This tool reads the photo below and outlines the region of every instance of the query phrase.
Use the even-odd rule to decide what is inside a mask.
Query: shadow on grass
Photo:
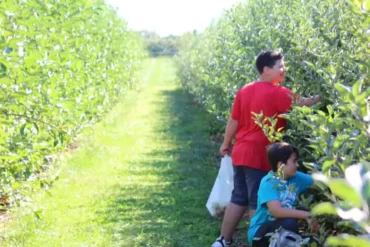
[[[157,114],[159,119],[158,123],[154,130],[155,133],[167,133],[163,136],[154,141],[170,143],[171,149],[162,150],[144,153],[142,161],[131,161],[129,167],[139,167],[130,172],[131,176],[144,178],[150,173],[160,178],[161,182],[157,184],[145,181],[141,184],[133,184],[129,186],[118,188],[119,193],[111,206],[106,211],[101,212],[107,223],[114,223],[118,226],[115,230],[115,246],[131,246],[194,247],[210,246],[220,231],[220,221],[210,217],[205,205],[217,174],[218,170],[219,157],[217,157],[218,145],[216,146],[209,141],[209,130],[204,113],[193,106],[190,99],[181,88],[173,91],[161,91],[161,97],[165,97],[165,104]]]

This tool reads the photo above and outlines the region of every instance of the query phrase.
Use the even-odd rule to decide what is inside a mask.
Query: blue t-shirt
[[[299,195],[304,192],[313,184],[313,180],[310,175],[299,172],[297,172],[295,176],[290,178],[286,181],[283,181],[276,177],[275,177],[273,172],[271,170],[261,181],[260,186],[258,191],[258,195],[257,208],[256,212],[252,218],[250,223],[250,227],[248,233],[248,241],[251,246],[256,232],[260,226],[269,221],[276,220],[269,211],[267,206],[267,202],[275,200],[280,200],[282,207],[289,208],[295,208],[294,206]]]

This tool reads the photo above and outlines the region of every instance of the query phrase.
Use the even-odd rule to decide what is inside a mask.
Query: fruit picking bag
[[[233,176],[234,174],[232,163],[232,160],[230,156],[225,155],[221,160],[220,168],[210,195],[206,204],[208,210],[212,216],[216,216],[218,211],[223,210],[227,205],[230,201],[232,192],[234,188]]]

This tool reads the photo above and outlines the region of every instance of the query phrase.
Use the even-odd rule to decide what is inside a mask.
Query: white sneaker
[[[216,240],[211,247],[227,247],[231,246],[231,241],[227,242],[224,239],[224,237],[220,237],[216,239]]]

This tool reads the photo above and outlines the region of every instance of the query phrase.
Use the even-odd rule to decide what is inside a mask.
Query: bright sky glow
[[[224,9],[228,9],[234,4],[242,0],[106,0],[109,4],[118,8],[118,13],[127,21],[130,28],[136,31],[146,30],[155,32],[162,36],[173,35],[179,35],[185,32],[196,30],[201,31],[208,27],[212,20],[212,19],[217,18],[221,15]]]

